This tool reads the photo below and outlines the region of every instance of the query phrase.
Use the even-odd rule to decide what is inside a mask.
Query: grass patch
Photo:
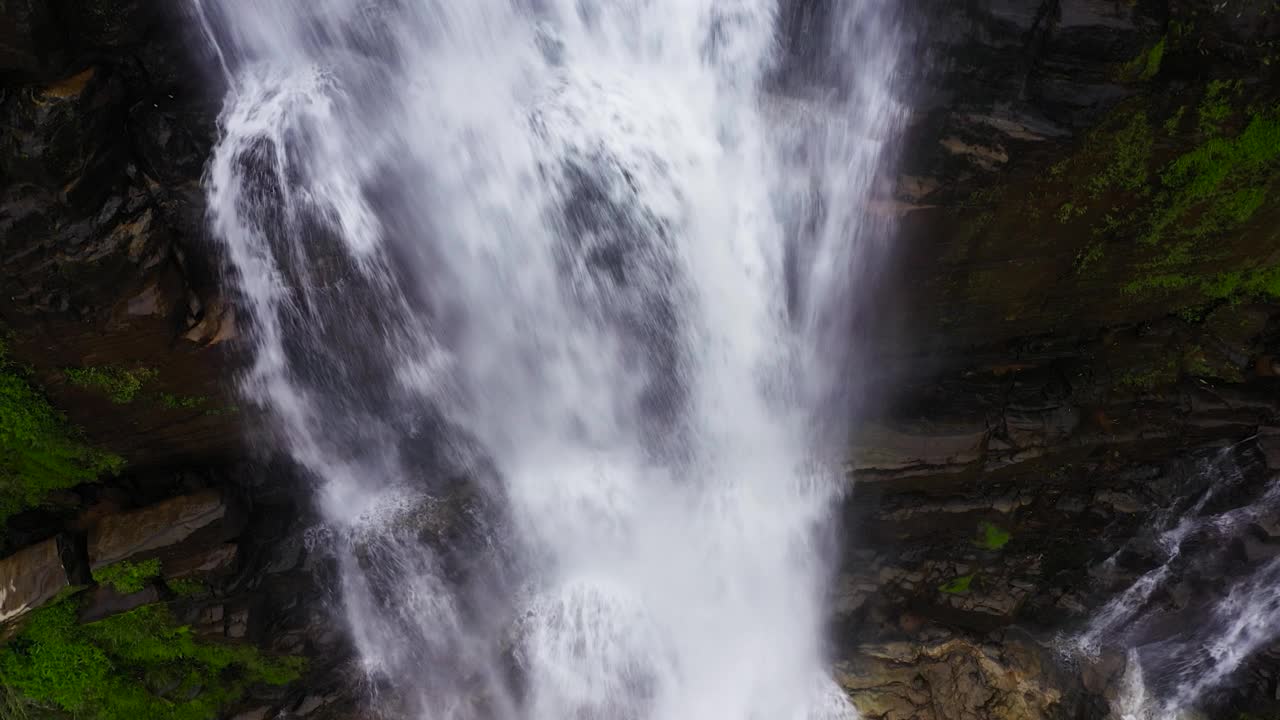
[[[299,677],[303,664],[299,657],[270,658],[252,646],[197,640],[190,627],[177,624],[164,605],[147,606],[87,625],[77,624],[77,603],[72,599],[33,612],[22,633],[0,652],[0,676],[20,707],[34,709],[53,708],[80,720],[209,720],[218,716],[221,709],[239,700],[251,684],[285,685]]]
[[[17,512],[40,505],[53,492],[96,480],[102,474],[120,472],[125,462],[118,456],[96,450],[81,442],[69,424],[30,383],[25,375],[8,361],[6,345],[0,340],[0,525]]]
[[[110,586],[120,593],[129,594],[141,591],[154,579],[160,575],[160,561],[156,558],[137,563],[126,561],[121,561],[93,571],[93,577],[96,582]]]
[[[134,400],[147,382],[155,378],[157,374],[155,370],[147,368],[129,370],[113,367],[97,367],[92,366],[83,368],[68,368],[63,371],[64,375],[71,384],[78,387],[100,391],[116,404],[128,404]]]
[[[975,542],[977,546],[987,550],[996,551],[1005,547],[1012,538],[1012,534],[1008,531],[992,523],[983,521],[978,525],[978,537]]]

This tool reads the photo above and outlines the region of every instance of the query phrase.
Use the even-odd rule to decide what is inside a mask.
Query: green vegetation
[[[0,651],[0,675],[12,703],[22,709],[8,714],[20,717],[29,710],[58,710],[80,720],[207,720],[217,716],[221,708],[237,701],[251,684],[283,685],[297,679],[303,666],[300,657],[267,658],[252,646],[199,641],[189,627],[177,624],[164,606],[152,605],[86,625],[77,624],[77,603],[70,599],[35,611],[20,635]]]
[[[1133,390],[1150,390],[1160,386],[1174,384],[1179,378],[1179,367],[1178,358],[1170,356],[1164,360],[1152,366],[1125,371],[1118,376],[1117,383],[1120,387]]]
[[[1076,207],[1072,202],[1067,202],[1060,207],[1055,216],[1060,223],[1065,224],[1074,218],[1081,216],[1087,212],[1087,208],[1083,207]]]
[[[199,581],[190,579],[174,579],[165,581],[166,587],[173,593],[179,597],[192,597],[204,594],[206,590],[205,584]]]
[[[1145,51],[1124,66],[1125,74],[1145,81],[1154,78],[1159,72],[1166,49],[1167,38],[1162,37],[1155,45]]]
[[[92,576],[96,582],[110,586],[120,593],[128,594],[138,592],[144,589],[150,581],[158,577],[160,573],[160,561],[156,559],[151,559],[136,564],[128,561],[121,561],[94,571]]]
[[[969,591],[975,577],[974,573],[954,578],[938,588],[941,592],[949,594],[961,594]]]
[[[161,393],[159,396],[159,401],[162,406],[171,409],[197,409],[205,405],[209,402],[208,398],[203,396],[189,396],[175,395],[168,393]]]
[[[992,523],[983,521],[978,525],[978,537],[974,544],[986,550],[996,551],[1004,548],[1013,537],[1010,532]]]
[[[1107,165],[1088,181],[1089,195],[1095,199],[1108,190],[1117,189],[1140,193],[1146,190],[1148,179],[1148,165],[1153,145],[1153,139],[1146,112],[1131,113],[1126,124],[1110,134],[1105,148],[1101,148],[1110,159]]]
[[[1274,188],[1280,168],[1280,107],[1252,114],[1242,130],[1233,135],[1224,134],[1221,126],[1235,114],[1229,101],[1239,82],[1211,82],[1199,107],[1199,129],[1211,137],[1169,162],[1159,176],[1159,190],[1139,238],[1140,243],[1163,250],[1157,258],[1138,267],[1145,272],[1124,287],[1125,293],[1196,288],[1208,298],[1226,299],[1250,295],[1280,296],[1280,267],[1248,268],[1207,277],[1193,275],[1180,270],[1213,256],[1213,240],[1246,224],[1263,207],[1270,191]]]
[[[6,346],[0,341],[0,525],[13,514],[40,504],[53,492],[96,480],[103,473],[117,473],[123,466],[123,460],[117,456],[95,450],[80,442],[67,422],[8,360]]]
[[[1232,81],[1217,80],[1210,82],[1200,104],[1197,109],[1198,121],[1198,127],[1201,133],[1208,135],[1217,133],[1222,125],[1232,114],[1231,100],[1233,95],[1239,91],[1242,85],[1240,81]]]
[[[1077,273],[1083,272],[1096,263],[1103,259],[1105,252],[1102,243],[1094,241],[1078,253],[1074,263],[1074,267]]]
[[[1187,236],[1202,238],[1234,228],[1250,219],[1264,203],[1268,181],[1274,173],[1273,165],[1280,157],[1280,120],[1255,115],[1244,130],[1236,137],[1215,137],[1171,162],[1161,174],[1162,191],[1148,229],[1140,240],[1152,246],[1169,237]]]
[[[1280,299],[1280,266],[1242,272],[1233,272],[1223,273],[1201,284],[1201,289],[1208,297],[1220,299],[1242,296],[1268,296]]]
[[[79,387],[101,391],[117,404],[127,404],[132,402],[144,385],[157,375],[156,371],[148,368],[141,368],[130,370],[112,367],[92,367],[64,369],[64,375],[71,384]]]

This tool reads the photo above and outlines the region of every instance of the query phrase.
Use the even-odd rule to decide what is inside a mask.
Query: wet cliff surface
[[[896,259],[862,341],[875,343],[882,365],[866,372],[890,387],[851,445],[843,563],[835,589],[831,645],[839,678],[868,718],[1104,717],[1120,689],[1127,649],[1176,638],[1227,585],[1275,556],[1277,519],[1265,506],[1233,537],[1189,539],[1216,551],[1179,566],[1150,602],[1155,619],[1085,659],[1062,650],[1114,596],[1169,559],[1148,535],[1217,483],[1219,512],[1255,504],[1280,467],[1280,287],[1280,9],[1269,1],[976,0],[920,3],[912,121],[896,178],[886,179],[882,208],[901,217]],[[0,247],[5,421],[35,429],[17,442],[50,450],[39,456],[6,445],[2,482],[21,486],[19,468],[49,468],[40,487],[15,490],[3,541],[3,575],[25,579],[4,596],[0,619],[17,644],[35,612],[82,587],[75,628],[163,607],[167,617],[148,619],[151,637],[187,628],[196,642],[254,650],[220,667],[227,689],[148,679],[143,693],[198,709],[204,701],[248,718],[344,716],[361,692],[326,590],[329,572],[301,482],[260,450],[252,408],[241,408],[230,385],[238,363],[234,303],[219,288],[219,259],[204,238],[201,175],[215,132],[220,86],[193,20],[147,2],[17,2],[0,5]],[[1280,664],[1265,647],[1207,702],[1212,717],[1275,713]],[[423,516],[423,540],[467,550],[467,493],[462,489]],[[823,1],[790,7],[792,32],[820,32]],[[59,640],[110,648],[110,639],[66,627]],[[145,659],[114,659],[143,673]]]

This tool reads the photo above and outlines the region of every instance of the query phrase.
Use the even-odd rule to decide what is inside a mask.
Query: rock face
[[[133,511],[105,517],[97,523],[89,533],[88,554],[91,567],[95,569],[129,558],[148,558],[165,549],[181,551],[181,542],[195,539],[214,546],[208,551],[188,561],[196,566],[218,563],[222,548],[214,544],[235,534],[225,521],[228,509],[220,493],[211,490],[194,495],[179,497]]]
[[[212,139],[217,86],[201,75],[183,24],[160,4],[122,0],[55,2],[17,0],[0,5],[0,79],[0,121],[6,129],[0,140],[0,269],[4,276],[0,313],[13,357],[32,366],[54,400],[97,440],[138,463],[161,463],[230,454],[239,446],[237,424],[222,386],[227,360],[215,343],[228,336],[227,311],[212,281],[216,261],[200,241],[199,177]],[[72,386],[67,371],[146,372],[149,381],[136,398],[110,400],[101,388]]]
[[[1057,686],[1052,659],[1045,657],[1044,650],[1009,633],[979,645],[971,640],[942,637],[859,646],[854,660],[837,665],[836,680],[848,691],[862,717],[890,720],[967,720],[974,717],[1004,720],[1062,717],[1063,691]]]

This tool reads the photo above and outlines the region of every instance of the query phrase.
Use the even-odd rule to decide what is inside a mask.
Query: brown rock
[[[51,539],[23,549],[0,561],[0,623],[11,620],[50,601],[70,585],[60,557],[56,539]]]
[[[123,594],[106,585],[100,585],[89,592],[89,598],[78,615],[80,623],[89,623],[130,611],[142,606],[159,602],[160,598],[155,585],[149,586],[138,592]]]
[[[220,493],[211,490],[171,499],[141,509],[104,518],[89,534],[89,557],[91,566],[96,569],[124,559],[142,555],[156,555],[158,551],[185,541],[196,533],[217,523],[225,517],[227,508]]]
[[[857,648],[855,659],[838,664],[835,676],[863,717],[884,720],[1032,720],[1054,717],[1062,695],[1039,648],[1016,638],[1005,638],[999,649],[968,639],[958,638],[924,644],[893,642]]]
[[[202,550],[193,554],[166,560],[163,569],[163,575],[168,580],[210,576],[221,574],[230,568],[236,557],[238,549],[236,544],[226,543]]]

